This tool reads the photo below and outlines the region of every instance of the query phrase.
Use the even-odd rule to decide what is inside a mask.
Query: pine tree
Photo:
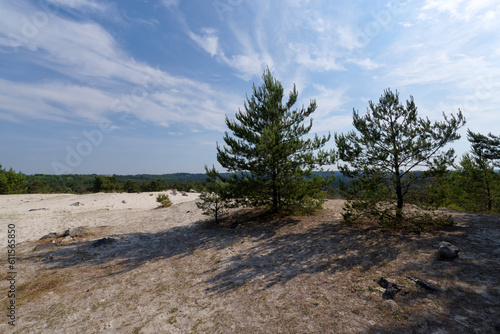
[[[7,172],[0,163],[0,194],[22,194],[27,193],[28,187],[28,183],[25,175],[21,172],[16,173],[11,167]]]
[[[244,111],[239,110],[235,116],[236,120],[230,120],[226,115],[226,125],[233,134],[225,133],[224,140],[226,147],[217,146],[217,157],[219,164],[234,174],[227,180],[237,192],[232,194],[240,204],[252,206],[267,206],[272,212],[289,213],[296,211],[309,211],[321,206],[322,198],[319,190],[334,177],[332,176],[325,178],[312,175],[312,171],[333,162],[333,152],[327,152],[322,149],[331,136],[320,137],[316,135],[312,138],[305,139],[301,138],[308,134],[312,127],[312,118],[307,125],[303,123],[317,108],[315,101],[311,101],[308,108],[292,109],[298,98],[298,94],[295,85],[289,95],[287,103],[283,103],[284,91],[281,83],[273,78],[269,68],[262,74],[263,84],[259,87],[253,86],[253,95],[244,102]]]
[[[480,210],[492,211],[495,202],[498,196],[499,188],[499,175],[494,170],[495,166],[500,166],[500,137],[494,135],[490,133],[486,136],[478,133],[475,133],[468,129],[467,134],[468,139],[471,144],[471,152],[463,156],[458,169],[460,178],[462,185],[468,189],[467,195],[472,202],[480,201],[478,202],[485,204]],[[470,189],[472,185],[475,185],[474,189]]]
[[[206,177],[205,191],[200,194],[199,201],[196,202],[197,207],[203,210],[203,215],[213,215],[216,224],[218,223],[219,219],[222,215],[226,214],[228,209],[235,207],[235,205],[231,198],[231,193],[229,189],[230,185],[222,180],[221,176],[216,170],[214,166],[210,169],[205,165]]]
[[[443,112],[444,121],[432,123],[429,119],[418,118],[417,108],[411,96],[404,106],[399,100],[399,94],[386,89],[376,105],[371,100],[366,115],[362,116],[353,109],[353,124],[357,132],[353,131],[346,134],[335,134],[339,159],[347,163],[338,167],[344,175],[351,178],[351,183],[356,191],[347,206],[344,218],[353,219],[366,213],[377,217],[384,222],[392,221],[399,225],[403,219],[403,207],[413,187],[432,175],[432,169],[442,169],[443,164],[453,162],[455,150],[449,149],[445,152],[439,152],[445,145],[460,138],[456,131],[466,123],[460,109],[457,116],[452,115],[449,119]],[[396,203],[391,209],[387,209],[387,205],[378,206],[382,203]],[[429,170],[423,173],[415,173],[419,168]]]

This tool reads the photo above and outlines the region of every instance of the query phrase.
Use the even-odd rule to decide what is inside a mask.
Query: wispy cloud
[[[110,7],[103,2],[98,1],[94,0],[48,0],[48,2],[63,7],[80,10],[87,10],[99,12],[106,12]]]
[[[37,52],[32,62],[78,80],[79,84],[47,83],[20,83],[4,80],[0,82],[3,114],[17,113],[16,119],[24,117],[48,119],[56,121],[69,121],[73,119],[94,120],[112,115],[117,112],[127,112],[142,120],[168,126],[178,123],[190,128],[220,129],[225,112],[236,109],[236,98],[230,94],[221,92],[205,83],[173,75],[132,58],[124,52],[113,36],[96,23],[72,21],[55,15],[48,24],[24,45],[20,46]],[[5,32],[19,28],[14,20],[1,20],[0,43],[9,37]],[[21,18],[24,14],[13,5],[1,14],[2,18],[8,17]],[[29,101],[27,106],[15,101]],[[37,11],[37,7],[32,7],[30,11]]]
[[[218,54],[218,48],[219,50],[218,41],[218,37],[216,34],[216,30],[212,28],[204,28],[202,31],[202,35],[198,35],[190,31],[188,33],[190,38],[194,41],[204,50],[209,53],[212,57]]]
[[[177,7],[180,3],[180,0],[161,0],[161,2],[165,7],[169,8],[173,7]]]

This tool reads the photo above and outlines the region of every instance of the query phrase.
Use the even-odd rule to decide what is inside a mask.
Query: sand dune
[[[157,194],[164,193],[168,194],[173,204],[171,208],[162,212],[160,216],[178,215],[176,221],[194,218],[184,212],[195,213],[199,211],[196,207],[194,202],[200,195],[196,193],[187,193],[187,197],[178,193],[174,196],[169,190],[164,192],[144,193],[101,193],[80,195],[62,194],[46,194],[8,195],[0,196],[0,219],[2,223],[2,229],[6,228],[7,224],[14,223],[17,228],[17,242],[34,241],[51,232],[57,233],[69,228],[81,226],[124,226],[137,225],[133,219],[129,221],[133,217],[145,212],[150,212],[159,206],[156,200]],[[187,202],[191,202],[188,209],[180,212],[178,206]],[[155,219],[151,219],[151,223],[155,223]]]

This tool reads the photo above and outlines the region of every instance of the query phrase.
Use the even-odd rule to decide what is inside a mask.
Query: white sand
[[[107,226],[120,228],[116,232],[133,232],[129,229],[144,231],[154,228],[162,228],[162,225],[169,226],[173,223],[186,223],[186,219],[192,220],[201,219],[201,211],[195,207],[194,201],[200,196],[196,193],[188,193],[186,197],[177,192],[175,196],[169,191],[149,193],[103,193],[79,195],[59,194],[0,195],[0,239],[6,239],[7,228],[8,224],[16,224],[16,242],[34,241],[51,232],[61,233],[68,228],[82,226]],[[156,196],[161,193],[167,193],[174,206],[159,210],[154,210],[160,204],[156,202]],[[80,202],[80,206],[72,206],[75,202]],[[33,209],[45,209],[43,210],[29,211]]]

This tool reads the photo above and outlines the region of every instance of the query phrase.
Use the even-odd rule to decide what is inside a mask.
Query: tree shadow
[[[230,291],[245,283],[259,282],[265,290],[276,284],[285,284],[298,275],[347,270],[360,265],[366,268],[377,265],[383,261],[389,261],[397,257],[399,250],[387,242],[383,245],[371,239],[366,230],[348,228],[337,220],[331,220],[318,217],[279,217],[263,213],[252,213],[245,211],[229,216],[219,225],[215,226],[208,221],[199,221],[186,226],[179,226],[155,233],[132,233],[108,236],[113,240],[96,247],[96,241],[83,241],[40,253],[50,269],[80,267],[114,266],[113,272],[104,276],[118,275],[134,270],[149,261],[155,261],[172,258],[181,259],[201,251],[220,251],[229,248],[235,255],[222,255],[216,271],[206,271],[202,273],[208,286],[207,294],[222,294]],[[239,222],[236,228],[230,228],[235,222]],[[234,251],[234,245],[238,245],[238,250]]]
[[[428,333],[433,332],[466,333],[500,333],[500,215],[480,215],[460,212],[458,225],[442,234],[425,238],[416,243],[415,251],[423,251],[436,250],[440,241],[447,241],[461,249],[458,258],[451,261],[438,260],[432,252],[428,259],[419,263],[411,263],[397,269],[401,276],[410,272],[418,273],[420,279],[429,280],[438,288],[439,292],[432,292],[416,289],[407,300],[398,300],[406,311],[411,313],[411,320],[398,325],[378,326],[370,329],[369,333]]]
[[[277,284],[285,284],[292,279],[298,276],[323,272],[332,274],[341,271],[345,271],[360,266],[364,271],[385,261],[390,261],[398,257],[399,249],[388,244],[382,246],[379,242],[371,241],[365,230],[347,228],[338,221],[320,223],[296,233],[289,233],[268,238],[248,249],[243,253],[227,258],[221,265],[221,271],[215,276],[205,281],[212,286],[208,291],[214,294],[219,294],[227,292],[243,284],[258,282],[262,289],[267,289]]]

